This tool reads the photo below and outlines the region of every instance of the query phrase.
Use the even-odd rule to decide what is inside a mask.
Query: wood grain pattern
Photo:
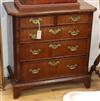
[[[35,16],[39,15],[37,16],[43,15],[47,15],[56,14],[54,13],[59,14],[64,14],[68,13],[66,14],[73,13],[81,13],[79,12],[83,13],[87,13],[91,12],[96,11],[96,7],[93,6],[85,2],[80,2],[80,7],[76,9],[71,9],[70,7],[70,9],[66,7],[59,7],[55,9],[55,7],[50,7],[53,9],[46,9],[48,8],[43,9],[43,5],[42,8],[37,8],[35,10],[35,8],[31,10],[33,11],[29,12],[20,12],[15,6],[13,2],[6,2],[8,3],[4,3],[4,6],[8,14],[10,15],[19,17],[20,16]]]
[[[61,56],[68,56],[79,55],[86,54],[88,53],[89,45],[89,41],[84,39],[80,39],[82,40],[78,40],[62,41],[53,42],[43,43],[37,43],[33,44],[35,43],[29,44],[24,44],[19,46],[19,56],[21,60],[29,60],[36,59],[47,58]],[[35,51],[39,52],[36,54],[32,54],[32,50],[33,52]],[[56,47],[57,45],[61,45],[57,47]],[[52,45],[52,47],[49,46]],[[54,45],[54,49],[53,47]]]
[[[31,20],[39,19],[40,18],[42,20],[40,22],[41,26],[51,26],[52,25],[53,27],[54,23],[54,19],[53,16],[41,16],[43,17],[39,16],[41,17],[35,17],[31,16],[33,17],[24,17],[20,19],[20,27],[23,28],[28,28],[32,27],[30,28],[38,27],[38,24],[31,23],[33,22],[29,20],[33,19]]]
[[[67,2],[68,3],[73,3],[78,1],[76,0],[37,0],[39,1],[35,0],[14,0],[15,2],[19,2],[18,1],[23,5],[29,5],[42,4],[55,3],[63,3]]]
[[[35,42],[39,41],[40,42],[52,40],[52,41],[55,40],[60,40],[64,39],[64,40],[68,39],[66,40],[71,39],[75,39],[84,38],[88,38],[90,35],[90,29],[91,31],[90,25],[86,24],[81,24],[81,26],[79,25],[72,25],[64,26],[50,27],[41,27],[42,33],[42,38],[38,40],[36,37],[37,30],[38,30],[37,28],[33,28],[25,29],[20,30],[19,36],[20,38],[20,43],[28,43]],[[58,29],[62,30],[60,31],[56,34],[54,34],[51,32],[50,31],[51,29],[56,30],[54,29]],[[87,30],[84,30],[85,29]]]
[[[21,82],[25,81],[23,82],[29,82],[36,81],[45,80],[57,78],[64,77],[72,76],[72,77],[77,75],[81,75],[87,72],[87,67],[86,69],[87,65],[87,56],[82,56],[78,57],[73,57],[67,58],[53,59],[37,61],[29,62],[22,62],[20,65],[20,69],[21,73],[20,80]],[[32,73],[32,71],[30,71],[31,69],[36,70],[39,72]],[[53,64],[50,64],[51,63]]]
[[[70,81],[74,81],[83,82],[86,88],[89,88],[91,84],[91,76],[88,72],[89,53],[90,47],[91,35],[92,23],[93,13],[95,9],[95,7],[91,6],[86,3],[80,5],[84,5],[77,9],[71,9],[69,10],[64,7],[63,9],[59,7],[60,10],[56,9],[54,8],[56,7],[52,7],[51,6],[52,10],[48,9],[44,10],[43,7],[41,10],[40,8],[32,11],[33,12],[22,12],[17,10],[15,6],[11,3],[4,3],[6,9],[8,13],[12,15],[13,23],[13,28],[14,56],[14,67],[8,66],[8,68],[12,82],[14,95],[13,96],[14,98],[18,98],[20,96],[21,92],[27,89],[36,88],[40,86],[51,85],[51,84],[62,83]],[[40,24],[40,28],[44,33],[41,34],[43,35],[40,40],[30,40],[28,36],[25,34],[29,33],[38,28],[37,24]],[[52,39],[52,35],[50,36],[51,32],[53,34],[64,34],[62,35],[56,35],[58,36]],[[80,34],[79,36],[73,37],[69,35],[65,35],[69,33],[73,35]],[[49,28],[49,32],[47,31]],[[10,10],[12,9],[13,11]],[[78,29],[75,28],[80,28]]]
[[[74,14],[61,15],[57,17],[57,19],[58,25],[71,24],[84,23],[89,23],[90,14],[88,13],[74,13],[76,14],[72,13]],[[71,19],[72,18],[74,19]]]
[[[32,11],[32,9],[40,8],[41,10],[41,3],[43,5],[42,10],[43,8],[46,9],[44,8],[51,9],[52,9],[52,7],[56,8],[56,9],[60,7],[65,7],[73,9],[71,8],[75,9],[73,8],[78,8],[79,6],[79,2],[78,4],[77,0],[37,0],[39,1],[35,0],[23,0],[25,1],[21,0],[14,0],[14,2],[17,8],[21,11]]]

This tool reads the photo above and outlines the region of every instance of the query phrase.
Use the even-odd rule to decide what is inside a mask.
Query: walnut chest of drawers
[[[8,66],[9,73],[12,80],[14,94],[14,98],[17,98],[23,90],[33,87],[41,86],[44,85],[57,83],[71,81],[78,81],[83,82],[86,87],[89,88],[90,86],[91,77],[88,71],[89,56],[90,50],[91,35],[92,25],[93,13],[96,9],[96,8],[86,3],[80,3],[80,7],[79,9],[75,9],[69,10],[65,8],[64,8],[60,10],[53,9],[55,10],[46,10],[38,9],[37,11],[29,12],[21,12],[16,9],[13,3],[4,3],[5,8],[9,15],[12,15],[13,27],[13,40],[14,62],[14,66]],[[38,40],[37,33],[38,29],[42,31],[41,35],[38,37],[40,37]]]

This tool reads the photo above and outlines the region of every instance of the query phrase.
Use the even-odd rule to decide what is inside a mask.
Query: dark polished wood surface
[[[86,88],[90,87],[91,80],[91,76],[88,71],[89,54],[90,48],[91,37],[92,23],[93,13],[96,9],[96,8],[86,3],[82,3],[80,4],[80,8],[74,9],[68,9],[63,7],[63,8],[56,9],[52,7],[52,10],[48,9],[35,9],[34,8],[32,12],[24,12],[18,11],[18,10],[14,5],[14,3],[4,3],[4,5],[8,14],[12,16],[13,24],[13,28],[14,56],[14,67],[12,67],[8,66],[8,68],[12,81],[14,93],[14,98],[18,98],[22,91],[33,87],[37,87],[41,85],[42,85],[65,82],[70,81],[78,81],[83,82]],[[37,32],[39,28],[38,24],[40,24],[40,30],[42,31],[42,35],[40,39],[37,39]]]
[[[78,25],[72,25],[66,26],[54,27],[52,26],[48,28],[46,27],[41,28],[43,35],[42,34],[42,39],[40,40],[36,39],[36,34],[37,28],[32,29],[34,28],[24,29],[22,28],[21,32],[20,30],[20,43],[30,43],[36,41],[40,41],[38,42],[44,41],[44,42],[52,40],[52,41],[57,40],[63,40],[61,39],[66,40],[67,38],[67,40],[71,39],[75,39],[88,38],[89,35],[90,37],[90,29],[91,31],[90,25],[84,24],[80,25],[82,26]],[[61,29],[61,31],[57,34],[56,35],[51,32],[48,31],[51,29]],[[77,34],[75,35],[71,34],[71,32],[77,32]],[[84,30],[85,29],[87,30]],[[47,34],[44,34],[45,33]]]
[[[87,56],[79,56],[81,57],[74,56],[76,57],[64,58],[55,59],[43,60],[39,61],[27,62],[23,62],[21,63],[21,67],[20,72],[21,70],[20,82],[28,82],[37,81],[35,82],[42,80],[47,80],[59,78],[64,77],[76,76],[84,74],[83,75],[85,74],[83,73],[87,73]],[[32,70],[37,70],[39,71],[35,74],[33,74],[31,70],[34,69]],[[49,63],[51,63],[56,63],[53,65]],[[71,67],[72,66],[74,67]]]
[[[79,8],[79,2],[78,4],[77,0],[14,0],[15,6],[19,9],[17,10],[24,11],[30,12],[28,11],[33,11],[33,9],[52,9],[53,8],[58,9],[62,7],[63,9],[64,7],[72,9]],[[41,5],[42,3],[42,7]]]
[[[76,0],[14,0],[15,2],[19,2],[23,5],[30,5],[43,4],[47,4],[54,3],[52,4],[57,3],[66,3],[64,2],[69,3],[73,3],[78,1]]]
[[[19,46],[19,52],[20,50],[19,57],[22,61],[25,60],[23,61],[38,59],[49,58],[60,56],[65,56],[80,55],[87,54],[89,49],[89,41],[86,39],[79,39],[81,40],[77,40],[63,41],[59,41],[44,43],[35,43],[29,44],[31,43],[27,44],[23,44]],[[36,55],[33,54],[32,51],[37,51],[40,50],[40,52]],[[71,47],[75,48],[75,50],[72,50]]]
[[[37,15],[41,15],[52,14],[56,14],[54,13],[59,14],[59,13],[62,14],[66,13],[64,14],[68,13],[66,14],[73,12],[74,13],[79,12],[77,13],[82,12],[92,12],[96,10],[96,7],[93,6],[85,2],[80,3],[80,7],[76,9],[72,9],[72,10],[65,7],[60,8],[56,9],[55,8],[49,9],[44,8],[46,9],[39,8],[41,9],[32,9],[32,11],[30,12],[21,12],[15,7],[14,3],[10,2],[6,2],[8,3],[4,3],[5,8],[8,14],[14,16],[26,16],[35,15],[33,16]]]

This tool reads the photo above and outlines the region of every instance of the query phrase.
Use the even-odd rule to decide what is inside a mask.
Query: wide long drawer
[[[26,62],[22,62],[20,65],[20,78],[21,82],[25,82],[34,81],[44,80],[56,78],[63,77],[73,76],[82,75],[86,74],[88,72],[87,68],[88,64],[87,56],[81,56],[77,57],[71,57],[67,58],[53,59],[38,61]]]
[[[19,51],[20,60],[29,60],[27,61],[34,59],[38,59],[52,57],[61,56],[65,56],[76,55],[87,54],[89,49],[89,43],[88,39],[82,39],[80,40],[75,40],[63,41],[59,41],[44,43],[38,43],[28,44],[24,44],[20,45],[19,49],[20,53]]]
[[[20,34],[20,43],[23,43],[35,41],[39,41],[50,40],[68,39],[75,38],[73,39],[78,38],[88,38],[90,34],[90,31],[91,29],[89,24],[80,24],[76,25],[72,25],[62,26],[51,27],[41,28],[42,34],[40,39],[37,39],[37,30],[39,30],[35,28],[33,29],[25,29],[21,30],[19,36]]]

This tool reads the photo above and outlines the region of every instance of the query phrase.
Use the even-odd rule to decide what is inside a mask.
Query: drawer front
[[[20,68],[21,75],[20,76],[20,80],[25,82],[34,81],[45,80],[49,79],[58,78],[64,76],[62,77],[71,76],[86,74],[87,72],[87,57],[85,56],[80,56],[78,57],[71,57],[67,58],[53,59],[38,61],[29,62],[21,63]]]
[[[87,24],[82,24],[80,25],[73,25],[58,27],[51,27],[47,28],[49,27],[45,28],[41,28],[42,32],[41,39],[37,39],[37,29],[29,29],[21,30],[20,33],[20,42],[24,42],[39,41],[48,40],[63,39],[78,38],[88,38],[90,34],[90,26]]]
[[[85,13],[86,14],[77,14],[76,12],[76,14],[62,15],[58,16],[57,21],[58,25],[68,24],[72,24],[83,23],[89,23],[90,21],[89,17],[90,18],[89,14]]]
[[[45,65],[47,65],[46,62],[42,61],[43,62],[36,61],[38,62],[29,62],[21,63],[20,66],[20,75],[21,73],[20,80],[23,81],[29,81],[27,82],[32,81],[36,81],[46,79],[49,77],[49,68]]]
[[[26,17],[20,18],[20,24],[21,28],[32,28],[30,27],[34,28],[32,27],[38,27],[40,23],[40,26],[47,26],[54,25],[54,20],[53,16],[44,16],[42,17]]]
[[[55,42],[43,43],[27,44],[20,45],[20,59],[23,60],[37,59],[42,58],[54,57],[59,56],[65,56],[76,55],[83,54],[87,54],[88,50],[89,44],[88,40],[82,39],[81,40],[77,40],[63,41]]]
[[[38,43],[36,44],[26,44],[20,45],[20,53],[19,51],[20,56],[20,60],[26,60],[37,59],[41,58],[48,57],[48,44],[44,43],[39,43],[41,44]]]
[[[68,77],[69,76],[78,75],[82,75],[83,73],[83,75],[87,73],[88,71],[88,58],[85,56],[78,56],[80,57],[66,58],[62,61],[62,59],[60,63],[62,64],[57,68],[57,75],[58,77],[67,76]]]

